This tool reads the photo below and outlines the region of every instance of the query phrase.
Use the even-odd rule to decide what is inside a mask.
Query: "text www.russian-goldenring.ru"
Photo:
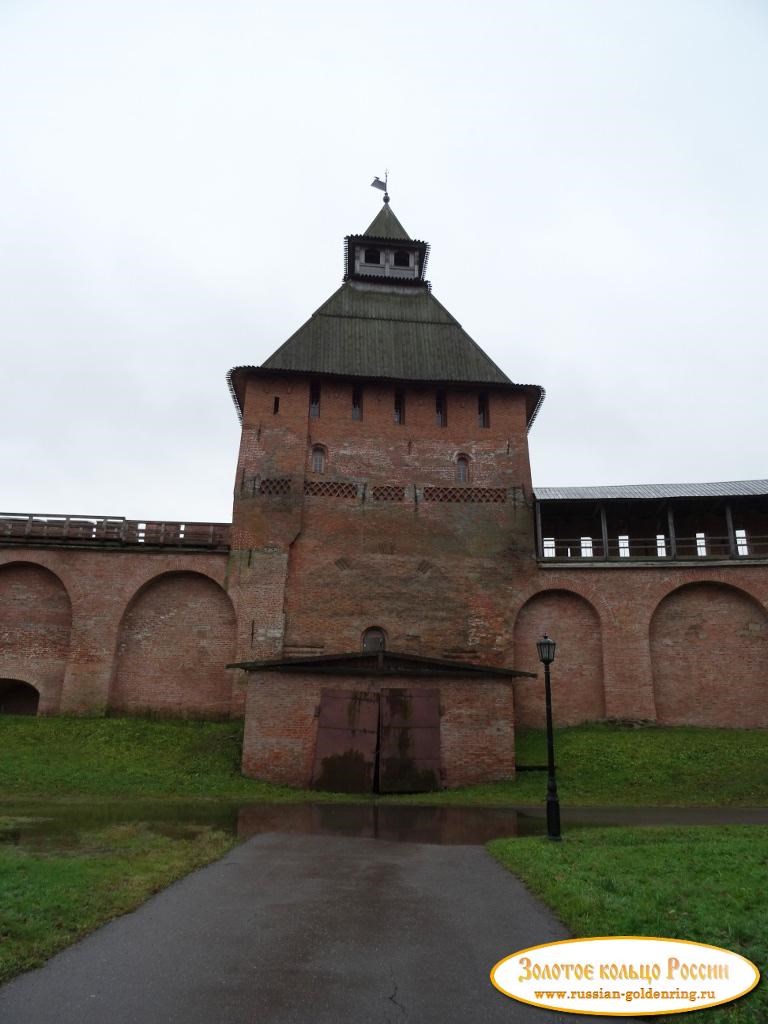
[[[636,1000],[651,999],[678,1000],[691,1003],[701,1000],[710,1000],[715,998],[715,992],[711,990],[660,990],[649,988],[623,992],[615,990],[600,989],[590,990],[548,991],[535,991],[536,999],[546,1000],[585,999],[607,999],[618,1000],[623,999],[628,1003]]]

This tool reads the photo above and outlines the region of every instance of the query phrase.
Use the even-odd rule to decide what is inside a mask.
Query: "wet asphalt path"
[[[562,1014],[517,1003],[492,988],[488,975],[493,963],[517,949],[567,936],[562,925],[480,847],[428,845],[321,836],[264,834],[247,841],[218,862],[179,881],[134,912],[111,923],[35,970],[0,988],[1,1024],[407,1024],[575,1024],[616,1018]]]

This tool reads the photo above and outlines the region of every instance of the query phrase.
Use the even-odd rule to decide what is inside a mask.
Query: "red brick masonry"
[[[245,674],[224,668],[228,662],[315,656],[359,649],[365,629],[375,626],[384,631],[388,650],[538,672],[534,640],[546,629],[559,643],[552,678],[556,724],[609,718],[734,727],[768,727],[768,565],[758,562],[549,565],[536,557],[523,395],[489,388],[490,428],[478,425],[476,389],[447,387],[447,426],[435,424],[435,391],[428,384],[397,387],[405,395],[405,423],[393,422],[394,383],[363,384],[363,419],[352,419],[351,382],[322,380],[319,418],[309,417],[309,379],[253,372],[247,385],[229,552],[134,545],[122,546],[0,545],[0,680],[21,680],[40,691],[40,714],[150,711],[175,715],[238,716],[245,710]],[[543,724],[541,679],[510,683],[442,682],[444,774],[446,785],[509,777],[513,771],[514,724]],[[261,778],[304,785],[311,756],[320,681],[271,675],[249,683],[244,770]],[[324,471],[312,470],[312,448],[323,446]],[[469,458],[469,480],[458,480],[457,457]]]

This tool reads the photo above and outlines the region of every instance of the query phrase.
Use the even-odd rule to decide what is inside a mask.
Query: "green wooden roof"
[[[364,236],[371,236],[377,238],[403,240],[410,241],[410,237],[400,223],[388,203],[385,203],[377,215],[364,233]]]
[[[245,382],[249,373],[290,373],[440,384],[492,386],[525,392],[528,423],[530,427],[545,394],[540,386],[514,384],[433,295],[427,282],[421,278],[397,280],[393,277],[355,279],[346,281],[300,328],[259,367],[245,366],[231,369],[228,379],[235,404],[241,416]],[[386,202],[363,236],[348,236],[347,247],[353,239],[397,239],[421,246],[422,270],[426,260],[427,244],[412,241]]]
[[[263,363],[263,369],[374,378],[438,382],[510,384],[510,380],[480,348],[451,315],[426,288],[408,290],[346,282],[314,313],[312,317]]]

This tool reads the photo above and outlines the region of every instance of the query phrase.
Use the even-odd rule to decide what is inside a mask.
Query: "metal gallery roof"
[[[539,500],[631,500],[644,499],[659,500],[677,498],[704,498],[750,496],[768,496],[768,479],[695,483],[647,484],[580,487],[534,487],[534,495]]]

